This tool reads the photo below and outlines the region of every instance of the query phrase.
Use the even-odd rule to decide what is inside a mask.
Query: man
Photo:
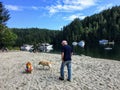
[[[72,59],[71,58],[73,51],[72,49],[68,44],[66,40],[63,40],[61,44],[62,44],[61,56],[62,60],[60,71],[60,75],[59,80],[64,80],[64,67],[67,66],[68,74],[68,79],[66,80],[71,81],[71,61]]]

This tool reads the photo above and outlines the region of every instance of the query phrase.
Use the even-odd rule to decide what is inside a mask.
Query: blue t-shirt
[[[66,46],[62,46],[62,48],[61,52],[64,52],[64,61],[71,61],[71,53],[73,52],[72,48],[68,45],[64,45]]]

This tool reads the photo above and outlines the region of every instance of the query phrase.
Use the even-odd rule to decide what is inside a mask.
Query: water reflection
[[[86,44],[84,48],[81,47],[77,45],[78,46],[73,46],[73,50],[74,54],[80,55],[84,54],[83,55],[94,57],[96,58],[100,58],[107,59],[116,60],[120,61],[120,44],[113,44],[115,45],[110,44],[109,47],[113,48],[110,50],[106,50],[105,48],[109,46],[107,45],[101,45],[97,44],[93,45],[88,45]],[[61,50],[60,48],[61,48],[60,46],[59,48],[55,48],[52,52],[52,53],[56,53],[60,54]]]
[[[93,57],[98,58],[112,59],[116,60],[120,60],[120,46],[119,48],[120,45],[115,45],[117,44],[113,45],[108,45],[110,46],[106,45],[90,45],[92,46],[88,45],[87,47],[87,45],[83,48],[82,48],[78,46],[74,47],[73,50],[74,48],[74,53],[77,54],[81,55],[82,54]]]

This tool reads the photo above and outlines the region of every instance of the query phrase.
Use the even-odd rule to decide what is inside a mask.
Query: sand
[[[72,58],[72,82],[67,81],[67,69],[65,66],[65,80],[63,81],[61,81],[58,79],[60,74],[60,70],[61,58],[60,54],[40,53],[33,53],[22,51],[13,51],[9,52],[0,52],[0,90],[120,90],[120,61],[111,60],[94,58],[88,56],[80,55],[82,56],[77,55],[73,55]],[[47,60],[53,62],[52,67],[50,70],[48,67],[44,67],[39,65],[38,64],[40,60]],[[25,73],[25,65],[29,60],[33,65],[33,72],[30,74]]]

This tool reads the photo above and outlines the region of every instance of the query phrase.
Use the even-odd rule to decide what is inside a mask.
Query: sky
[[[72,22],[75,18],[80,18],[81,20],[85,18],[86,16],[90,16],[99,13],[104,10],[112,7],[118,5],[116,6],[120,6],[120,0],[0,0],[0,2],[2,2],[5,8],[8,9],[10,15],[10,19],[7,22],[7,26],[10,28],[42,28],[54,30],[60,30],[65,26]]]

